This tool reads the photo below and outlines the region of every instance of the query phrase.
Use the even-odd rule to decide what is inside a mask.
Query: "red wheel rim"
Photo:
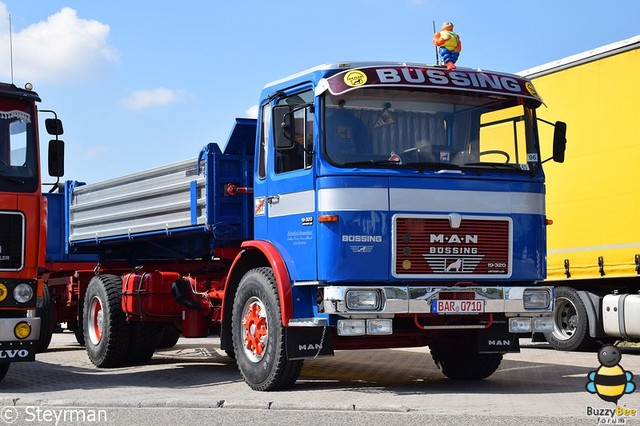
[[[266,351],[268,336],[268,323],[266,315],[266,310],[261,300],[257,298],[253,297],[246,302],[243,310],[244,314],[242,321],[242,328],[243,348],[245,353],[250,360],[254,362],[258,362],[263,358]]]
[[[88,317],[88,324],[89,338],[91,342],[96,345],[100,343],[102,336],[104,318],[104,314],[101,302],[98,297],[94,297],[91,301],[89,308]]]

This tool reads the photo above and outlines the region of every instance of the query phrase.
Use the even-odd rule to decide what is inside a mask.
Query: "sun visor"
[[[451,71],[441,67],[375,66],[371,67],[354,68],[339,73],[320,81],[316,89],[316,96],[327,90],[334,95],[339,95],[357,89],[369,87],[381,88],[386,87],[403,87],[417,89],[443,89],[485,93],[490,95],[522,98],[537,106],[541,104],[542,100],[531,82],[527,79],[514,75],[460,68]]]

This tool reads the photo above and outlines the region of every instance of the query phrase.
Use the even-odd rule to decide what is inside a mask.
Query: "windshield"
[[[37,185],[37,177],[36,146],[33,119],[29,106],[21,103],[6,101],[0,101],[0,191],[33,192]]]
[[[538,155],[533,110],[517,103],[518,99],[466,92],[424,91],[401,89],[362,88],[338,95],[326,94],[324,104],[325,124],[324,153],[332,164],[345,167],[379,167],[383,165],[390,167],[445,168],[488,168],[502,170],[531,170],[538,166]]]

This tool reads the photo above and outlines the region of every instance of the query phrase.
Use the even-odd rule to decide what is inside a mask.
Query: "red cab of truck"
[[[40,159],[38,141],[38,114],[36,103],[41,99],[31,88],[21,89],[12,84],[0,83],[0,380],[4,377],[11,362],[33,361],[45,335],[41,335],[41,313],[37,306],[38,296],[42,297],[43,290],[37,279],[40,266],[44,265],[46,240],[46,203],[41,193]],[[47,119],[47,130],[56,137],[50,144],[50,175],[62,176],[62,141],[57,140],[57,135],[62,134],[62,125],[57,119]]]

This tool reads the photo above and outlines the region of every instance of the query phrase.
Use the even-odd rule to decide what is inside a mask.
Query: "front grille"
[[[24,260],[24,218],[22,214],[9,212],[0,212],[0,270],[10,271],[14,271],[22,269]]]
[[[511,275],[511,222],[508,218],[460,217],[453,221],[449,216],[405,217],[397,216],[394,221],[394,252],[393,274],[398,277],[438,276],[443,278],[478,277],[506,277]]]

